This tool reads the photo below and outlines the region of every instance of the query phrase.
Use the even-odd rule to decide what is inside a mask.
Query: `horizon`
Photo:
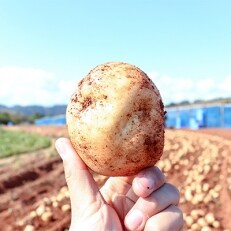
[[[0,36],[0,104],[11,106],[16,104],[23,105],[42,105],[47,106],[59,104],[67,104],[71,95],[74,91],[77,84],[91,69],[100,64],[111,61],[121,61],[135,65],[148,74],[160,91],[164,104],[177,103],[182,101],[209,100],[215,98],[220,98],[230,97],[231,75],[230,61],[231,57],[231,30],[228,29],[231,18],[230,12],[231,2],[227,0],[217,1],[203,1],[196,0],[191,2],[180,0],[163,2],[158,0],[154,2],[149,0],[128,2],[120,0],[116,2],[110,2],[103,0],[99,3],[90,1],[80,2],[71,1],[65,4],[60,0],[33,2],[27,0],[17,1],[0,2],[0,28],[4,36]]]
[[[226,103],[230,104],[231,100],[231,97],[226,97],[224,98],[215,98],[207,100],[197,99],[196,99],[193,101],[184,100],[179,102],[171,102],[167,104],[164,104],[165,107],[168,107],[182,105],[187,105],[200,104],[209,103],[213,104],[220,103]],[[34,104],[24,105],[18,104],[7,106],[9,105],[5,105],[1,103],[0,102],[0,106],[7,107],[7,108],[20,107],[40,107],[49,108],[61,106],[67,106],[68,104],[69,103],[65,104],[66,103],[60,104],[47,105],[39,104]],[[224,101],[229,101],[227,102],[223,102]],[[222,102],[220,102],[221,100]]]

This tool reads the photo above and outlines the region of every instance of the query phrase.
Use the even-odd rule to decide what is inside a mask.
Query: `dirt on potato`
[[[231,160],[230,156],[231,150],[231,130],[213,129],[205,129],[197,131],[179,130],[166,130],[165,146],[164,153],[161,159],[157,164],[167,176],[167,180],[177,186],[181,193],[180,206],[184,214],[185,226],[184,230],[231,230],[231,222],[230,218],[231,210]],[[6,231],[37,230],[48,230],[55,231],[68,230],[70,222],[70,206],[69,195],[65,180],[62,162],[55,150],[54,145],[50,148],[15,157],[0,160],[0,230]],[[7,129],[16,129],[35,132],[52,137],[53,141],[57,138],[63,136],[68,137],[66,126],[44,126],[40,127],[36,126],[25,126],[23,127],[12,127]],[[106,178],[99,175],[94,176],[100,187],[105,182]]]

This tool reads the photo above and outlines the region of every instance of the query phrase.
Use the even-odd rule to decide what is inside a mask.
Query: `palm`
[[[123,222],[126,215],[133,206],[135,203],[137,197],[132,190],[131,183],[133,178],[129,177],[120,177],[114,178],[116,177],[113,178],[109,178],[105,185],[100,190],[103,197],[108,205],[108,210],[109,214],[108,214],[115,222],[116,224],[119,220],[120,221],[121,225],[124,229],[124,225]]]

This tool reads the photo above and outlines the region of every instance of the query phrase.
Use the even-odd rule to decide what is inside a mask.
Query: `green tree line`
[[[36,119],[43,117],[45,115],[39,114],[41,113],[36,113],[29,116],[28,116],[17,114],[5,112],[0,112],[0,124],[4,124],[5,125],[10,123],[15,124],[28,123],[32,124],[34,123]]]

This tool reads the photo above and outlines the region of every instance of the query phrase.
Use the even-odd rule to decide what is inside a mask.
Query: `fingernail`
[[[153,190],[155,185],[155,181],[153,176],[148,174],[144,174],[142,177],[138,178],[138,183],[144,188],[148,190]]]
[[[125,221],[126,223],[126,227],[130,230],[135,230],[139,228],[143,221],[143,215],[141,211],[136,209],[134,209],[134,210],[130,212],[127,216]]]
[[[57,140],[55,144],[57,150],[61,158],[64,159],[64,157],[66,150],[65,146],[62,140]]]

